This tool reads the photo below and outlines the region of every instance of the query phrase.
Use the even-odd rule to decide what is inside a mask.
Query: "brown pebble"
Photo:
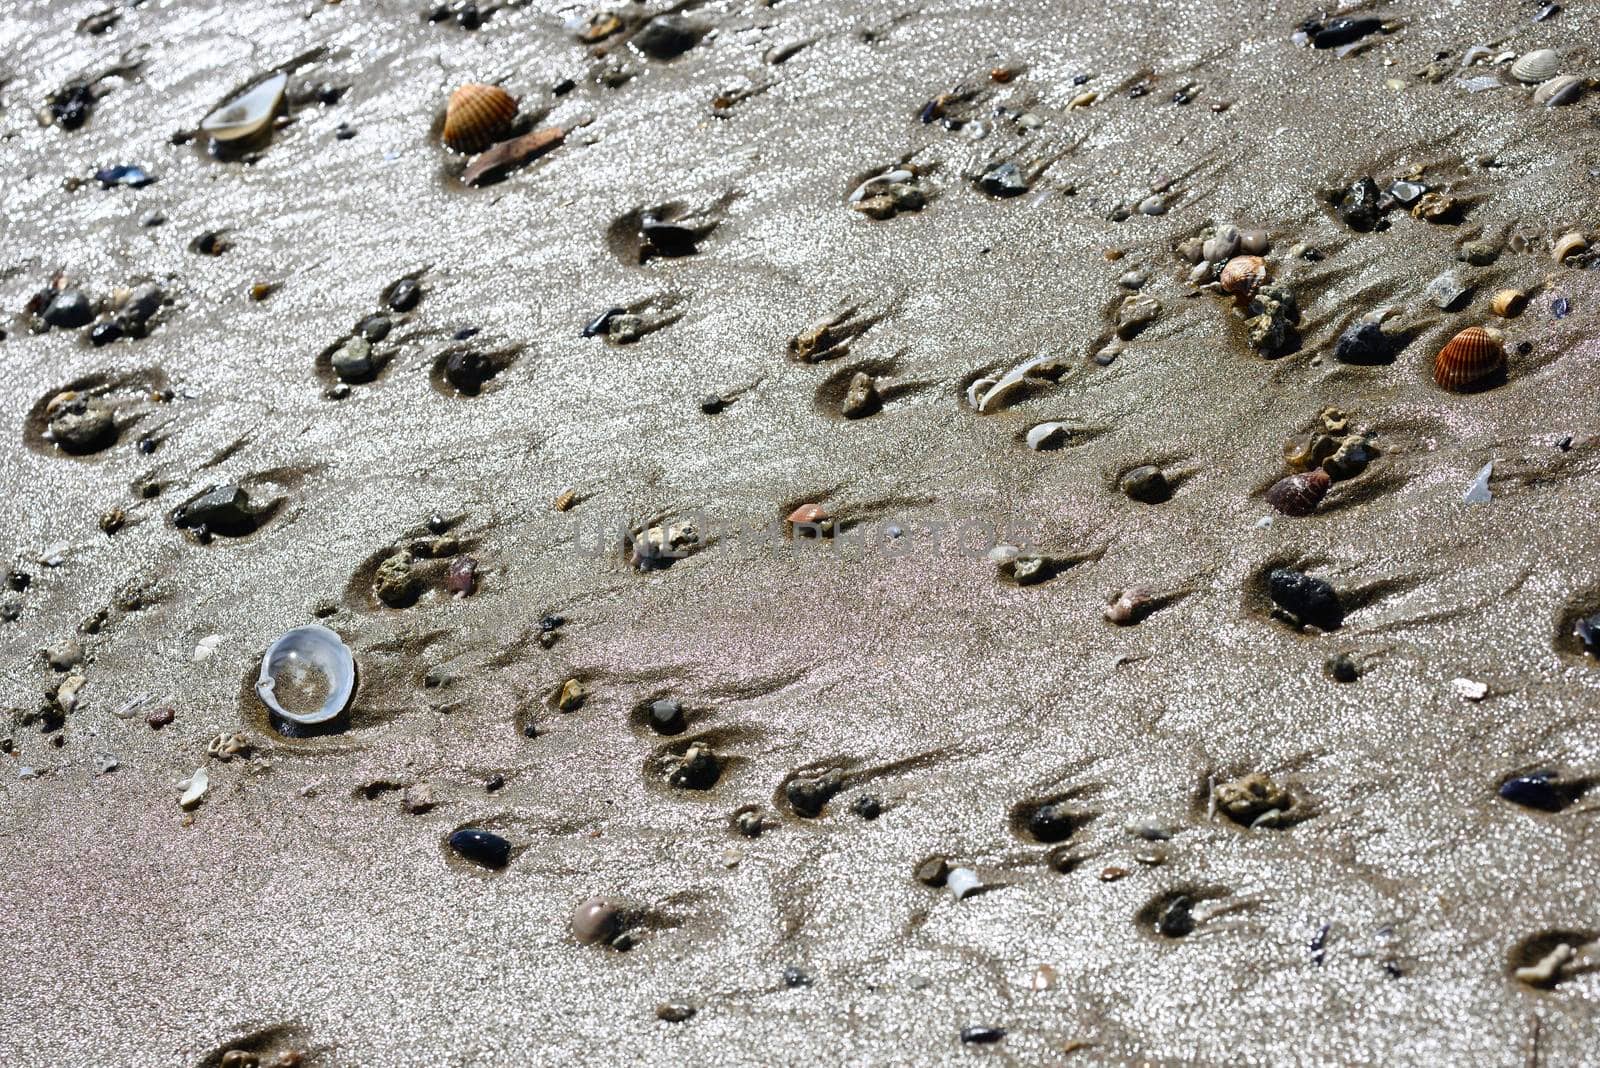
[[[655,1012],[658,1019],[671,1023],[679,1023],[684,1022],[693,1017],[697,1011],[695,1007],[683,1002],[670,1001],[657,1004]]]
[[[946,860],[942,857],[935,856],[926,859],[918,864],[914,871],[914,877],[923,884],[932,887],[939,887],[944,885],[949,870]]]
[[[162,707],[150,713],[147,717],[147,722],[150,727],[157,730],[172,723],[175,719],[175,710],[170,707]]]
[[[623,910],[615,901],[601,897],[594,897],[581,902],[575,907],[571,920],[571,927],[574,937],[584,945],[610,941],[620,932],[623,924]]]
[[[992,81],[999,84],[1003,84],[1011,82],[1016,76],[1018,72],[1015,68],[1003,66],[991,69],[989,76]]]
[[[1099,873],[1099,878],[1104,882],[1115,882],[1125,877],[1130,873],[1127,869],[1115,866],[1108,866]]]

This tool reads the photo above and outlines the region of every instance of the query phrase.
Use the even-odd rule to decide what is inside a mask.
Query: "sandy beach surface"
[[[478,6],[477,16],[415,0],[94,3],[20,0],[0,10],[0,365],[4,365],[0,726],[0,1062],[18,1065],[941,1064],[1600,1065],[1599,663],[1577,631],[1600,607],[1600,284],[1586,240],[1600,241],[1594,2],[1411,0],[1330,10],[1273,1],[803,0]],[[265,651],[285,630],[319,622],[347,642],[360,675],[350,709],[313,732],[273,717],[254,691]],[[468,82],[503,86],[519,115],[487,140],[555,128],[526,163],[472,187],[441,139],[451,92]],[[199,129],[217,108],[280,70],[288,80],[269,130],[228,152]],[[1435,353],[1472,326],[1504,364],[1459,393],[1436,383]],[[464,828],[498,835],[511,855],[487,867],[448,844]]]

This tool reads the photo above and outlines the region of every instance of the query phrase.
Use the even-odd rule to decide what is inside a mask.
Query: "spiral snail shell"
[[[1291,475],[1281,479],[1268,489],[1265,495],[1266,502],[1283,515],[1298,517],[1309,515],[1315,510],[1331,486],[1331,477],[1320,467],[1304,473]]]
[[[1505,369],[1505,353],[1499,333],[1480,327],[1470,327],[1455,335],[1438,353],[1434,362],[1434,377],[1437,384],[1447,390],[1463,392],[1485,385]]]
[[[453,91],[447,106],[443,137],[444,145],[454,151],[469,154],[480,152],[492,145],[508,131],[517,112],[517,100],[501,87],[478,83],[468,83]]]

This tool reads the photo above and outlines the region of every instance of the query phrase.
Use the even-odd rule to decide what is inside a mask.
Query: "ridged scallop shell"
[[[1564,262],[1567,258],[1588,248],[1588,241],[1582,233],[1572,232],[1564,235],[1556,241],[1553,250],[1553,257],[1558,264]]]
[[[1540,84],[1533,94],[1534,103],[1550,107],[1564,106],[1575,102],[1582,95],[1584,84],[1582,77],[1574,75],[1562,75],[1550,79]]]
[[[201,132],[216,141],[233,141],[246,139],[264,130],[274,117],[282,100],[288,77],[283,71],[268,77],[245,92],[223,103],[204,118],[200,125]]]
[[[1513,63],[1510,69],[1513,77],[1522,83],[1531,84],[1544,82],[1558,74],[1561,64],[1561,56],[1553,49],[1539,49],[1525,54]]]
[[[1297,517],[1311,515],[1331,487],[1331,478],[1323,469],[1317,468],[1305,473],[1287,476],[1274,484],[1265,494],[1266,502],[1282,514]]]
[[[452,92],[447,108],[443,136],[444,145],[455,151],[468,154],[480,152],[492,145],[509,130],[517,111],[517,100],[500,87],[478,83],[468,83]]]
[[[1470,327],[1455,335],[1438,353],[1434,362],[1434,375],[1436,383],[1447,390],[1464,391],[1483,382],[1504,369],[1505,359],[1503,344],[1496,333],[1481,327]]]
[[[1224,267],[1220,275],[1220,284],[1225,291],[1236,296],[1248,296],[1266,279],[1268,271],[1266,261],[1259,256],[1251,255],[1242,255],[1230,259]]]
[[[1498,316],[1505,318],[1510,318],[1520,314],[1527,302],[1527,294],[1521,290],[1515,289],[1502,289],[1495,293],[1491,302],[1492,311]]]

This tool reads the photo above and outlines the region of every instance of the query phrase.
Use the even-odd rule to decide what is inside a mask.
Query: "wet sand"
[[[1512,773],[1600,774],[1595,715],[1600,666],[1570,633],[1597,609],[1596,273],[1550,255],[1560,234],[1595,230],[1597,100],[1542,108],[1494,57],[1555,46],[1568,73],[1589,74],[1597,13],[1581,1],[1538,23],[1539,3],[1379,4],[1391,26],[1346,56],[1291,41],[1309,9],[1259,2],[938,5],[734,0],[686,12],[711,34],[671,61],[574,40],[571,4],[502,7],[472,31],[426,21],[420,3],[130,7],[106,34],[75,32],[94,5],[17,4],[0,17],[5,232],[3,526],[27,584],[3,630],[9,746],[0,775],[7,1063],[219,1066],[228,1050],[305,1051],[305,1064],[662,1063],[1199,1063],[1592,1064],[1600,972],[1582,960],[1545,990],[1512,978],[1530,953],[1598,930],[1593,795],[1555,813],[1508,804],[1495,790]],[[362,671],[347,730],[285,738],[251,691],[264,649],[285,629],[319,620],[345,638]],[[1272,275],[1295,291],[1300,344],[1269,360],[1222,297],[1192,285],[1180,243],[1226,222],[1268,231]],[[466,81],[502,82],[533,125],[567,128],[566,142],[493,186],[468,190],[438,137],[449,91]],[[300,57],[289,82],[350,87],[334,104],[295,103],[255,162],[224,162],[175,139],[236,90]],[[1301,519],[1275,514],[1261,496],[1327,405],[1370,433],[1375,459]],[[150,280],[170,296],[144,337],[92,346],[88,328],[34,334],[23,307],[59,270],[95,301]],[[373,596],[376,568],[440,514],[481,569],[472,597],[428,590],[402,610]],[[1369,174],[1384,188],[1414,174],[1462,204],[1445,224],[1391,209],[1372,233],[1345,226],[1328,197]],[[1058,569],[1037,585],[1006,582],[992,561],[917,532],[967,520],[1027,529]],[[664,570],[582,550],[601,530],[693,515],[722,534]],[[375,380],[339,389],[326,357],[405,275],[424,292],[378,347],[392,357]],[[1506,335],[1506,382],[1461,396],[1433,384],[1432,355],[1459,329],[1490,322]],[[111,448],[71,457],[42,437],[45,404],[69,387],[109,399],[122,421]],[[900,526],[894,551],[735,536],[813,501],[843,524]],[[202,542],[171,523],[172,509],[219,482],[276,507],[252,533]],[[1271,569],[1310,571],[1338,590],[1346,616],[1328,633],[1271,614]],[[1282,825],[1249,828],[1209,810],[1213,786],[1258,771],[1296,798]],[[37,122],[49,94],[143,49],[140,72],[108,80],[81,130]],[[715,225],[689,256],[638,259],[638,219],[667,204]],[[909,161],[927,206],[875,221],[845,203],[862,179]],[[625,898],[639,922],[631,950],[578,944],[571,909],[593,894]],[[1404,347],[1373,366],[1335,360],[1340,332],[1385,305]],[[434,369],[463,345],[505,364],[477,396],[455,395]],[[473,868],[444,845],[463,826],[495,830],[516,850],[503,872]],[[809,364],[792,358],[791,339],[853,307],[866,329]],[[1102,366],[1131,270],[1161,312]],[[579,334],[604,309],[647,305],[643,317],[673,320],[628,345]],[[1044,353],[1058,364],[981,414],[967,388]],[[912,876],[930,855],[976,871],[988,889],[961,900]],[[670,761],[699,740],[722,757],[710,790],[670,786]],[[1102,618],[1108,594],[1138,584],[1170,597],[1135,627]],[[831,767],[843,785],[815,818],[794,810],[785,783]],[[1118,476],[1145,463],[1169,472],[1171,500],[1145,505],[1117,491]],[[878,377],[882,410],[846,420],[838,406],[856,370]],[[1027,193],[996,199],[972,180],[1005,159],[1032,173]],[[1061,843],[1029,833],[1034,805],[1061,799],[1073,817]],[[1440,311],[1423,287],[1451,267],[1473,288],[1459,310]],[[639,709],[661,697],[683,702],[687,730],[658,736]],[[153,185],[103,189],[90,176],[114,163],[142,165]],[[1031,451],[1022,437],[1050,419],[1076,427],[1063,449]],[[1488,301],[1508,285],[1532,294],[1521,316],[1496,320]],[[85,679],[71,713],[37,719],[65,678]],[[205,767],[211,788],[188,813],[174,784]],[[38,652],[73,639],[85,662],[57,672]],[[1491,503],[1463,504],[1469,481],[1492,459]],[[252,752],[221,762],[207,744],[236,731]],[[570,678],[589,691],[575,712],[553,707]],[[412,814],[401,796],[425,782],[438,804]],[[1492,264],[1459,262],[1466,241],[1495,246]],[[1186,896],[1193,929],[1154,922]],[[1343,652],[1361,677],[1337,683],[1324,662]],[[961,1042],[973,1025],[1006,1029],[996,1045]],[[210,230],[232,245],[216,257],[190,250]],[[763,834],[734,828],[743,807],[760,806]],[[698,1010],[681,1023],[657,1018],[664,1001]]]

